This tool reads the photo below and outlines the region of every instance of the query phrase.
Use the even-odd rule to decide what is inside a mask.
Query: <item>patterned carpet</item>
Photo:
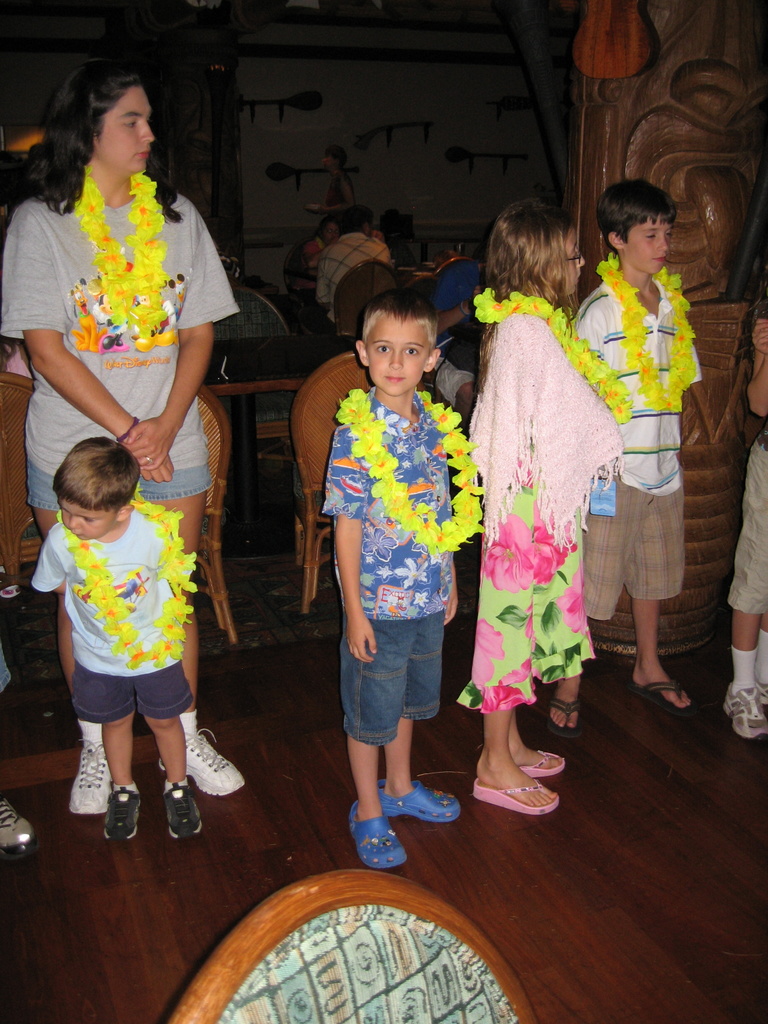
[[[236,650],[340,635],[340,602],[331,567],[327,562],[321,569],[318,595],[308,616],[300,614],[301,568],[296,566],[292,554],[260,559],[225,559],[225,571],[233,616],[238,630],[239,641]],[[22,687],[33,687],[41,682],[61,679],[56,647],[55,596],[40,594],[25,587],[17,597],[0,601],[0,639],[14,677]],[[207,597],[199,594],[196,598],[200,632],[201,656],[212,656],[230,649],[225,633],[218,628],[212,606]],[[457,555],[460,601],[459,614],[473,614],[475,605],[478,544],[477,540]]]

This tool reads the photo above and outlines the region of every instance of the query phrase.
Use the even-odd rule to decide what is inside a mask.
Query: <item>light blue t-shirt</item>
[[[90,542],[94,553],[105,561],[106,566],[114,577],[116,594],[127,601],[130,611],[129,622],[139,632],[139,641],[146,649],[162,638],[162,630],[153,624],[163,613],[163,605],[172,595],[169,582],[158,578],[166,538],[157,535],[156,526],[134,509],[127,529],[121,537],[110,543]],[[86,574],[77,567],[66,543],[64,527],[58,522],[52,529],[42,547],[32,581],[33,588],[43,592],[55,590],[62,582],[66,582],[65,606],[73,627],[73,648],[76,662],[97,672],[119,674],[157,672],[155,661],[147,660],[134,669],[127,668],[128,657],[111,653],[117,638],[105,634],[95,606],[78,595]]]

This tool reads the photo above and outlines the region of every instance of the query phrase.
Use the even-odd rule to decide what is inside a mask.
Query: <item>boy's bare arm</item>
[[[452,576],[451,588],[448,601],[445,612],[445,616],[444,623],[447,624],[455,617],[458,606],[458,597],[457,580],[455,563],[453,563],[451,568]]]
[[[753,331],[753,342],[755,349],[755,356],[752,377],[747,389],[747,394],[750,408],[752,412],[760,416],[768,415],[768,351],[768,319],[761,319],[756,321]]]
[[[356,659],[366,662],[371,662],[377,650],[375,636],[371,622],[364,613],[360,597],[360,571],[362,543],[362,524],[360,520],[352,519],[342,514],[336,517],[335,528],[335,543],[339,574],[347,622],[346,636],[350,651]]]

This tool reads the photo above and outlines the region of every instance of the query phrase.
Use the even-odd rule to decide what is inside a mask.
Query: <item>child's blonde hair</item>
[[[114,440],[104,437],[94,437],[78,442],[70,451],[57,470],[53,482],[53,488],[58,500],[69,501],[85,510],[114,512],[130,504],[134,496],[139,476],[138,462],[129,451]]]
[[[568,279],[568,259],[566,253],[566,238],[574,226],[570,216],[564,209],[549,205],[537,199],[527,199],[510,204],[497,218],[488,242],[486,269],[486,281],[497,300],[502,301],[513,292],[544,298],[555,308],[563,308],[571,315],[574,297],[569,288]],[[486,329],[482,346],[478,387],[482,389],[495,328]]]
[[[362,341],[366,342],[370,333],[380,318],[389,317],[399,321],[413,320],[424,330],[431,346],[435,346],[437,334],[437,313],[431,302],[414,289],[403,288],[389,290],[374,297],[365,308],[362,336]]]

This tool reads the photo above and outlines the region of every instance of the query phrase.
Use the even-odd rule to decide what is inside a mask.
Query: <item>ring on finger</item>
[[[147,464],[153,464],[154,460],[150,457],[146,456],[148,457],[145,457],[145,460]]]

